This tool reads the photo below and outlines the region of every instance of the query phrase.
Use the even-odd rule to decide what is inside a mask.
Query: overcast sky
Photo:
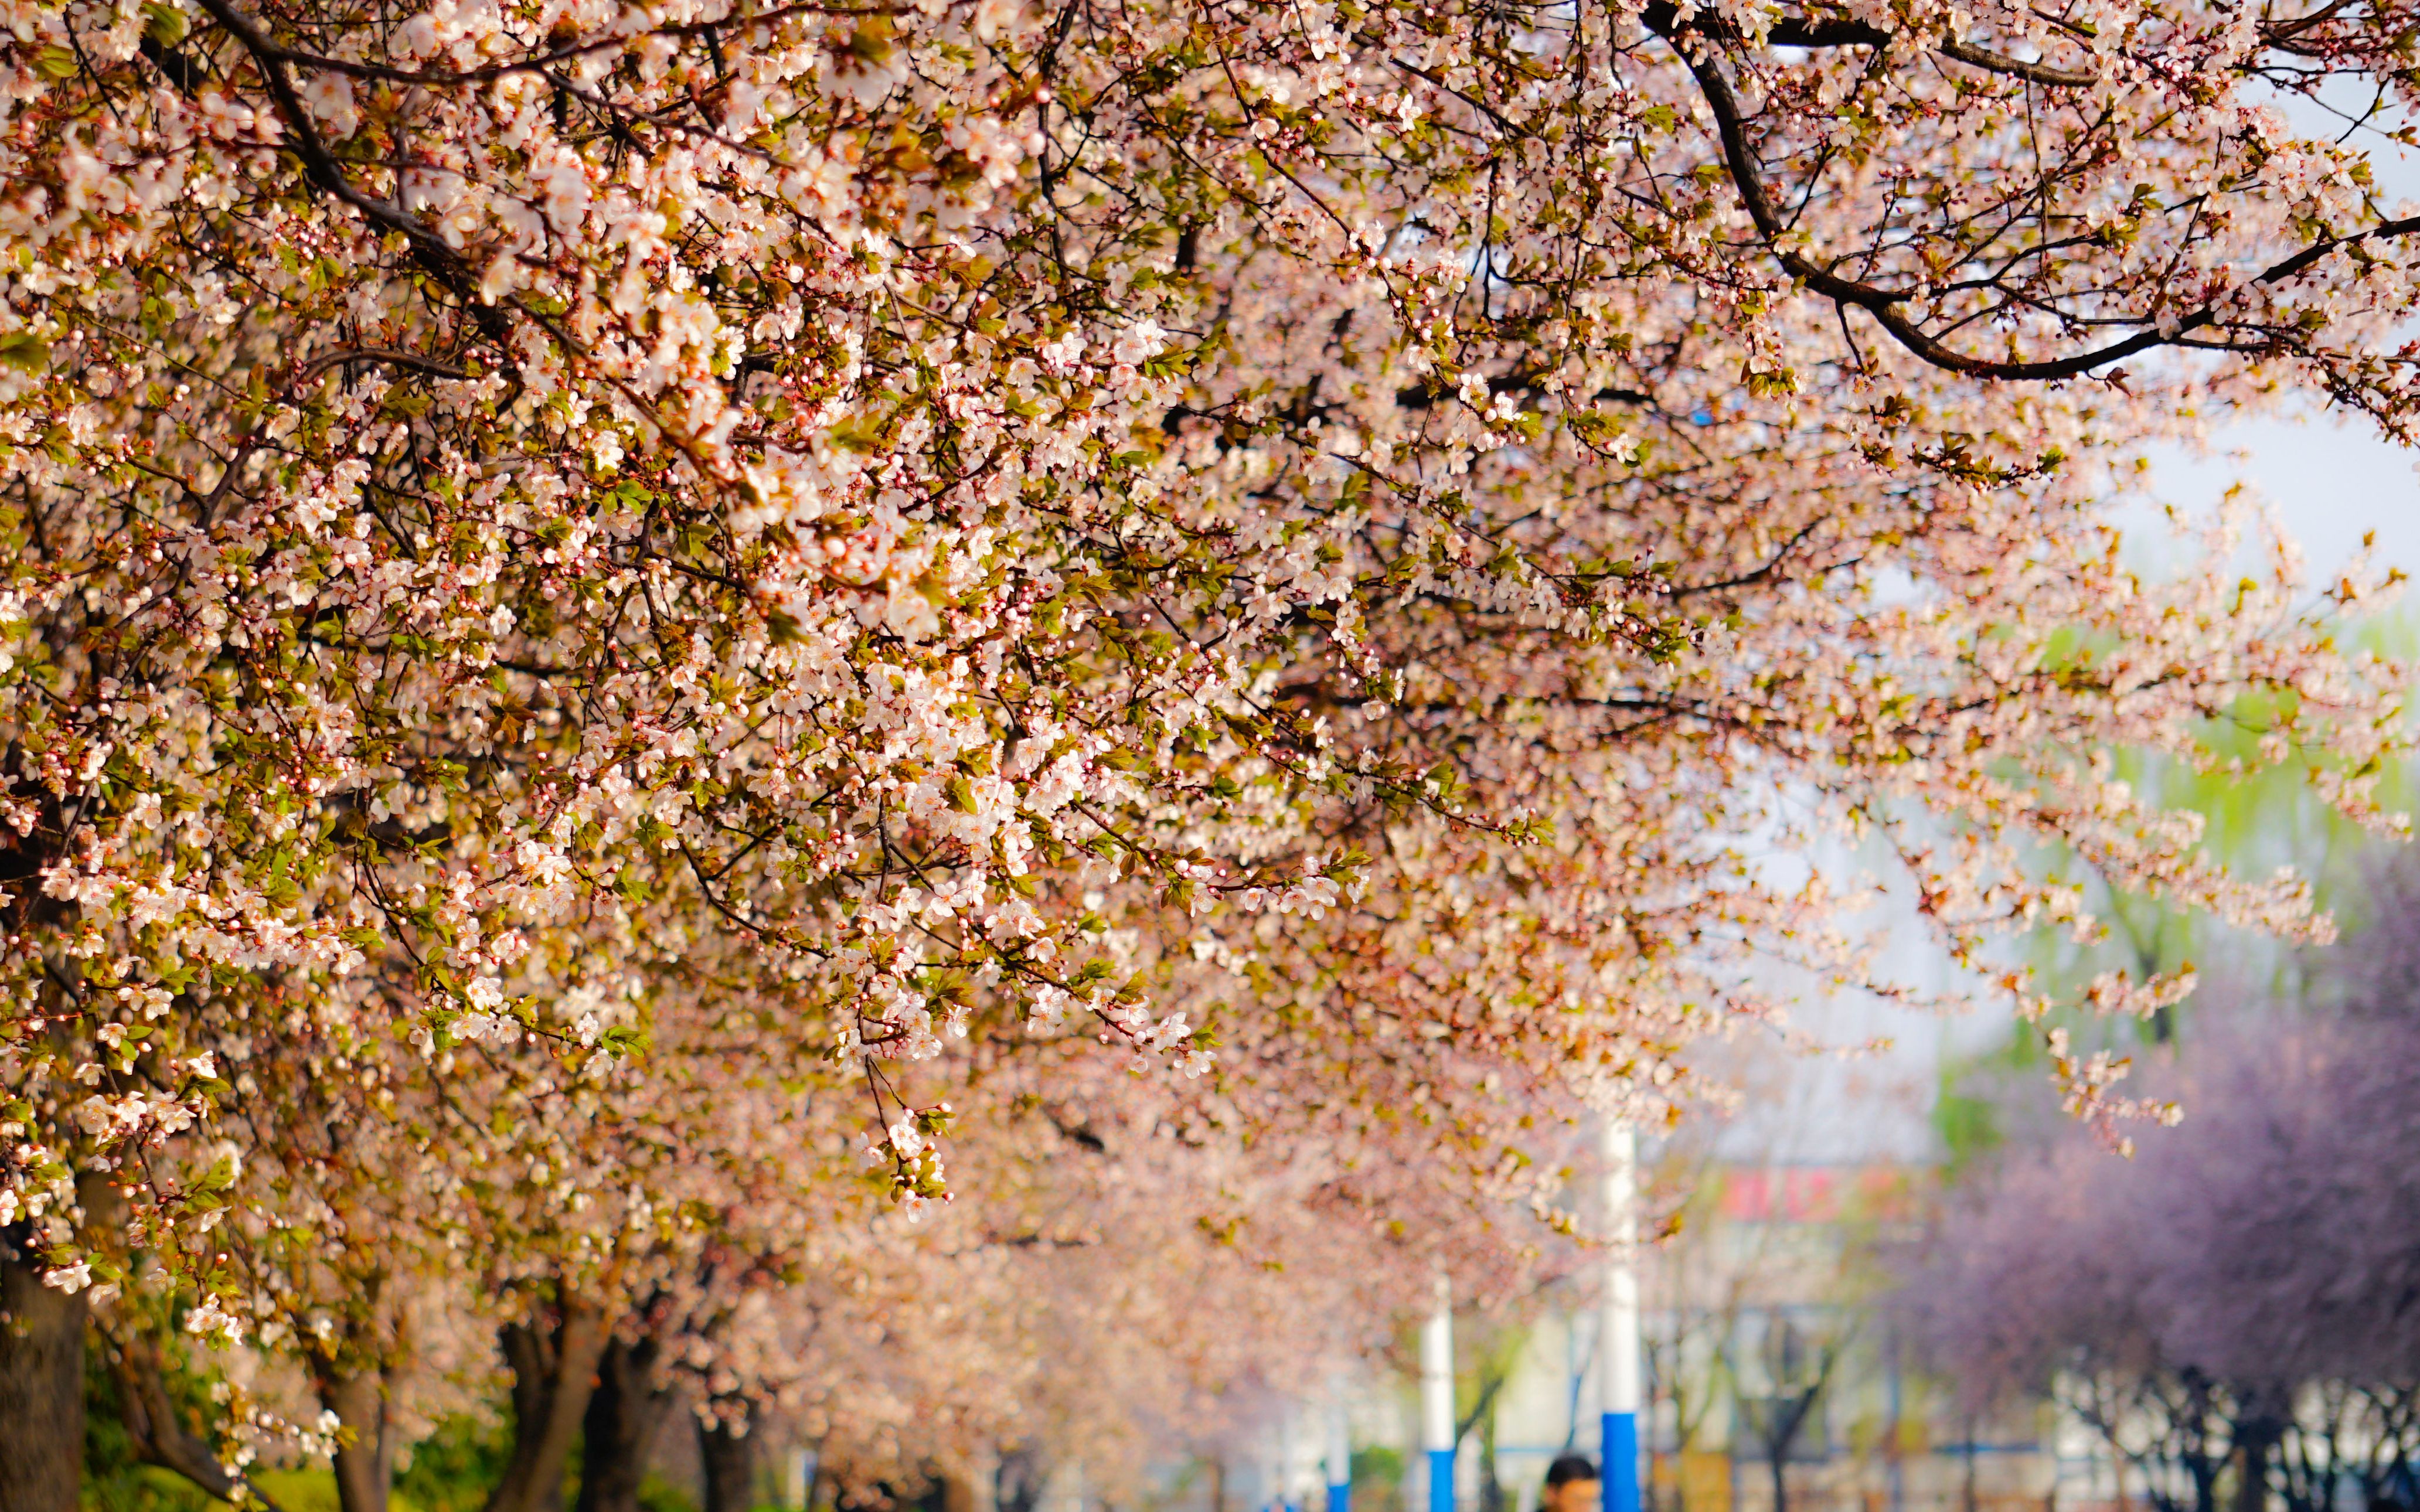
[[[2306,553],[2314,580],[2321,580],[2354,553],[2365,532],[2375,532],[2381,560],[2420,575],[2420,479],[2414,455],[2381,440],[2364,419],[2341,422],[2323,417],[2298,423],[2287,420],[2244,421],[2229,429],[2217,455],[2197,458],[2178,448],[2156,455],[2153,464],[2157,492],[2180,504],[2208,508],[2237,482],[2247,483],[2271,507]]]

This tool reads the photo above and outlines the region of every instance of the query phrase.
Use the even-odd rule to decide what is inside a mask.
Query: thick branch
[[[389,364],[448,379],[468,380],[475,377],[470,371],[405,350],[376,347],[344,349],[325,354],[304,364],[295,375],[295,382],[306,381],[332,367],[358,364]]]
[[[473,87],[516,74],[543,72],[555,66],[602,52],[625,50],[636,39],[631,36],[616,35],[572,42],[512,61],[459,70],[400,69],[270,44],[269,51],[282,62],[370,81],[439,87]],[[713,48],[716,28],[730,25],[772,25],[796,16],[861,17],[892,16],[906,13],[907,7],[878,5],[857,7],[795,2],[754,14],[731,11],[716,19],[650,28],[647,35],[676,37],[705,37]],[[204,8],[225,23],[218,7],[204,0]],[[257,57],[261,52],[249,39],[242,39]]]
[[[1770,45],[1813,50],[1855,46],[1888,48],[1900,36],[1864,22],[1839,17],[1785,17],[1775,23],[1763,39]],[[1973,42],[1945,38],[1924,43],[1924,47],[1969,67],[2053,87],[2086,88],[2099,83],[2099,76],[2088,70],[2061,69],[2043,63],[2018,59]],[[1744,39],[1736,28],[1710,12],[1700,12],[1684,26],[1680,22],[1677,8],[1667,0],[1659,0],[1646,8],[1641,19],[1654,32],[1668,39],[1685,32],[1717,40],[1735,41]]]
[[[1786,229],[1762,181],[1761,171],[1749,144],[1738,100],[1714,54],[1683,38],[1669,38],[1690,69],[1714,115],[1729,174],[1756,229],[1786,270],[1815,293],[1865,311],[1904,347],[1933,365],[1963,375],[2007,381],[2052,381],[2084,376],[2097,369],[2155,348],[2186,345],[2185,336],[2214,326],[2233,290],[2162,325],[2149,324],[2133,335],[2070,357],[2026,362],[1994,361],[1954,350],[1929,333],[1900,309],[1920,291],[1886,288],[1843,277],[1802,253],[1782,244]],[[2384,223],[2363,232],[2322,239],[2256,275],[2250,284],[2273,286],[2302,273],[2331,254],[2365,241],[2396,239],[2420,231],[2420,215]]]
[[[107,1340],[108,1362],[119,1390],[123,1426],[136,1458],[177,1473],[214,1498],[229,1503],[240,1499],[276,1512],[277,1504],[248,1480],[229,1474],[208,1441],[191,1431],[181,1419],[164,1383],[159,1360],[149,1342],[138,1335],[126,1341]]]
[[[513,1373],[514,1434],[512,1458],[501,1481],[490,1493],[486,1512],[560,1512],[565,1473],[575,1436],[582,1426],[600,1359],[612,1336],[597,1307],[582,1299],[566,1294],[552,1315],[503,1330],[504,1351]]]
[[[378,224],[407,238],[418,252],[424,250],[454,276],[464,271],[458,256],[436,234],[396,208],[367,196],[353,187],[319,136],[312,117],[295,91],[287,67],[290,54],[252,22],[223,0],[196,0],[199,5],[252,54],[312,182]]]

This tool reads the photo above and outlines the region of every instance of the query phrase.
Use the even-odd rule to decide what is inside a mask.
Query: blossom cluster
[[[1321,1155],[1322,1196],[1363,1214],[1426,1199],[1554,1204],[1554,1129],[1585,1106],[1650,1116],[1676,1105],[1691,1041],[1770,1017],[1752,967],[1778,956],[1850,980],[1867,969],[1829,892],[1765,858],[1843,830],[1893,857],[1954,957],[1981,969],[2009,928],[2093,929],[2078,888],[2027,860],[2058,846],[2118,885],[2291,935],[2318,928],[2293,879],[2234,877],[2103,759],[2118,745],[2200,760],[2210,720],[2253,720],[2346,811],[2373,824],[2404,672],[2345,647],[2342,616],[2384,583],[2364,567],[2312,595],[2279,542],[2244,576],[2235,516],[2211,525],[2207,571],[2154,582],[2131,568],[2111,522],[2122,461],[2225,410],[2313,391],[2408,432],[2412,259],[2356,147],[2299,139],[2259,93],[2357,76],[2400,100],[2406,5],[2332,7],[2292,23],[2226,6],[1595,7],[784,5],[748,0],[442,0],[405,18],[342,0],[9,3],[0,51],[0,1222],[38,1223],[58,1282],[123,1285],[144,1254],[241,1332],[374,1291],[335,1233],[374,1229],[514,1275],[613,1288],[639,1234],[695,1262],[749,1211],[808,1214],[876,1179],[911,1207],[944,1196],[943,1110],[984,1067],[1044,1068],[1109,1106],[1140,1097],[1168,1140]],[[126,1223],[77,1226],[77,1175],[102,1172]],[[2106,1104],[2111,1067],[2073,1065],[2078,1109]],[[2115,1009],[2165,1001],[2174,983],[2102,989]],[[833,1135],[793,1161],[789,1118]]]

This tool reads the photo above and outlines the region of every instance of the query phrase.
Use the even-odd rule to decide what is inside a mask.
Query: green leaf
[[[48,366],[51,347],[47,342],[29,332],[19,331],[0,335],[0,364],[30,373],[40,373]]]
[[[143,7],[146,36],[163,48],[175,47],[185,39],[189,31],[187,19],[181,9],[162,0],[152,0]]]

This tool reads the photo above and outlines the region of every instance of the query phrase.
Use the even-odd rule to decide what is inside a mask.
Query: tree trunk
[[[1768,1459],[1772,1490],[1772,1512],[1788,1512],[1786,1476],[1786,1444],[1772,1454]]]
[[[0,1229],[0,1512],[77,1512],[85,1436],[84,1352],[88,1308],[84,1294],[71,1295],[43,1285],[28,1225]]]
[[[596,1388],[588,1402],[584,1417],[582,1470],[576,1512],[639,1512],[639,1490],[647,1467],[648,1451],[671,1398],[656,1373],[659,1347],[653,1338],[628,1344],[616,1337],[607,1344],[598,1361]]]
[[[2186,1394],[2187,1412],[2180,1455],[2194,1488],[2195,1512],[2217,1512],[2217,1483],[2222,1462],[2211,1453],[2213,1443],[2214,1392],[2211,1381],[2197,1371],[2189,1369],[2181,1373],[2181,1383]]]
[[[2232,1502],[2232,1512],[2265,1512],[2267,1501],[2267,1478],[2276,1436],[2257,1428],[2245,1437],[2238,1456],[2240,1476]]]
[[[698,1443],[705,1474],[705,1498],[703,1512],[751,1512],[754,1503],[753,1473],[757,1438],[742,1428],[737,1432],[731,1425],[717,1421],[710,1425],[700,1423]]]
[[[1047,1471],[1037,1447],[1031,1442],[1001,1453],[995,1472],[995,1512],[1035,1512]],[[1213,1512],[1230,1512],[1226,1468],[1222,1461],[1215,1459],[1211,1463]]]
[[[157,1343],[135,1327],[113,1328],[106,1316],[95,1331],[116,1387],[121,1426],[127,1436],[132,1460],[176,1472],[219,1502],[232,1502],[241,1497],[245,1504],[277,1512],[276,1504],[251,1482],[230,1475],[219,1458],[217,1447],[186,1420],[170,1393]]]
[[[394,1470],[395,1445],[388,1395],[382,1372],[365,1371],[349,1375],[323,1375],[318,1386],[322,1406],[337,1414],[349,1433],[350,1442],[338,1448],[334,1458],[334,1472],[341,1512],[387,1512]]]
[[[2195,1512],[2216,1512],[2217,1465],[2206,1452],[2191,1452],[2185,1457],[2187,1472],[2194,1487]]]
[[[1506,1512],[1506,1501],[1500,1477],[1498,1458],[1497,1421],[1495,1404],[1490,1402],[1481,1423],[1481,1512]]]
[[[552,1316],[502,1330],[503,1350],[515,1376],[511,1392],[515,1419],[513,1453],[504,1474],[486,1504],[486,1512],[562,1512],[564,1478],[571,1449],[586,1412],[608,1335],[599,1310],[583,1301],[566,1300]]]

